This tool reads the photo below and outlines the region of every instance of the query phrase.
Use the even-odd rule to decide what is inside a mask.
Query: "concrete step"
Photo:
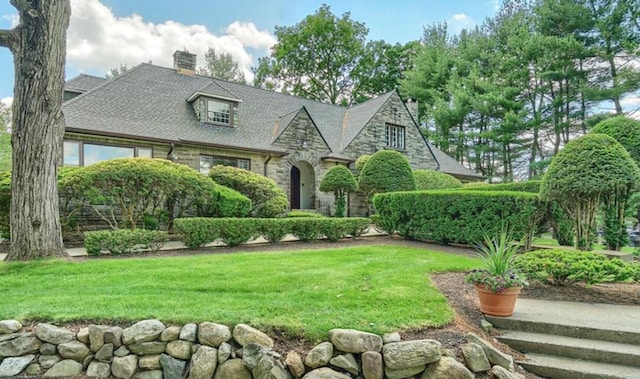
[[[524,299],[518,299],[513,317],[502,317],[486,316],[484,317],[498,329],[563,336],[570,337],[640,345],[640,306],[632,306],[551,301]]]
[[[606,363],[620,365],[640,367],[640,345],[635,345],[605,341],[535,333],[531,333],[516,331],[504,331],[504,333],[497,337],[501,341],[509,346],[526,354],[535,353],[572,358]]]
[[[636,379],[640,378],[640,368],[597,362],[540,354],[527,354],[528,360],[516,362],[530,372],[551,379]]]

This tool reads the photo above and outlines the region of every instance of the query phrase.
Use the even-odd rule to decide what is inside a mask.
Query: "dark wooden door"
[[[290,204],[291,209],[300,209],[300,170],[296,166],[292,166],[291,171],[291,186],[290,191],[291,195]]]

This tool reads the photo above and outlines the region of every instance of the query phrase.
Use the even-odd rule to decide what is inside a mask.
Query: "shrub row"
[[[291,234],[303,241],[309,241],[324,236],[331,241],[336,241],[348,235],[360,236],[369,228],[370,220],[366,218],[246,218],[242,219],[232,218],[193,218],[175,219],[174,232],[179,235],[187,247],[194,249],[215,241],[220,240],[231,247],[247,242],[252,239],[262,236],[270,242],[277,242],[283,239],[287,234]]]
[[[557,285],[562,285],[573,282],[583,282],[590,285],[606,282],[635,281],[640,280],[638,276],[640,265],[634,265],[618,259],[610,259],[599,253],[554,249],[556,250],[539,250],[523,254],[517,257],[514,262],[517,268],[529,278]]]
[[[460,189],[464,190],[483,191],[511,191],[533,193],[539,193],[540,191],[541,180],[527,180],[528,181],[492,184],[488,183],[467,183]]]
[[[530,240],[537,221],[543,211],[538,195],[519,192],[499,192],[444,190],[379,194],[374,197],[374,204],[378,214],[374,220],[377,225],[388,232],[396,231],[406,238],[437,241],[443,243],[457,243],[472,244],[482,240],[484,235],[498,235],[506,224],[512,229],[515,236],[525,238],[526,242]]]
[[[146,249],[150,250],[154,253],[158,251],[168,240],[168,232],[139,229],[132,230],[124,229],[122,230],[110,230],[87,232],[84,233],[84,246],[88,255],[97,255],[105,251],[115,255],[133,252]]]

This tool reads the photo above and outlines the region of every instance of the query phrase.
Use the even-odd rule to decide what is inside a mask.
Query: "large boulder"
[[[44,377],[62,377],[75,376],[80,374],[83,369],[83,365],[80,363],[70,359],[60,361],[44,373]]]
[[[105,332],[108,328],[108,326],[100,325],[92,325],[94,324],[88,326],[89,338],[89,347],[92,352],[96,352],[105,344],[104,335]]]
[[[290,373],[285,368],[283,363],[278,360],[279,354],[278,354],[255,343],[250,343],[243,347],[243,352],[242,356],[247,366],[252,372],[253,379],[291,379],[292,377]]]
[[[110,343],[103,345],[96,353],[94,357],[97,360],[101,362],[109,363],[112,361],[113,357],[114,349],[114,345]]]
[[[129,345],[128,348],[131,352],[137,355],[149,355],[160,354],[164,352],[166,348],[167,343],[163,342],[144,342],[140,343],[137,343]]]
[[[104,344],[112,344],[114,348],[119,348],[122,344],[122,339],[123,329],[117,326],[113,326],[106,329],[104,333]]]
[[[137,369],[138,365],[138,357],[134,355],[128,355],[123,357],[114,357],[111,367],[112,374],[117,378],[124,379],[128,379],[132,377],[135,373]]]
[[[185,360],[190,360],[192,353],[192,347],[193,343],[191,342],[180,340],[170,341],[166,346],[166,353],[171,356],[178,359]]]
[[[0,343],[0,358],[9,357],[16,357],[38,352],[41,345],[40,340],[33,335],[29,334],[30,335],[25,335],[6,341]]]
[[[482,347],[484,351],[489,362],[494,365],[498,365],[510,370],[514,370],[513,356],[503,353],[497,349],[489,342],[472,333],[468,333],[466,336],[469,343],[474,343]]]
[[[214,379],[252,379],[252,375],[250,370],[242,359],[230,359],[225,362],[218,367],[215,373]]]
[[[32,362],[35,357],[32,353],[28,355],[19,357],[13,357],[4,359],[0,365],[0,378],[17,376],[19,374]]]
[[[182,379],[186,365],[186,362],[172,357],[166,354],[161,354],[160,359],[160,363],[162,367],[164,374],[164,379]]]
[[[475,377],[473,373],[467,369],[464,365],[453,358],[444,356],[440,360],[427,366],[427,368],[420,378],[423,379],[472,379]]]
[[[134,343],[139,343],[152,341],[159,337],[165,328],[163,323],[156,319],[147,320],[141,321],[123,330],[122,338],[122,342],[127,345]]]
[[[168,342],[173,341],[179,339],[181,328],[177,326],[169,326],[161,333],[160,340],[163,342]]]
[[[362,353],[368,351],[373,351],[380,352],[382,348],[383,342],[382,338],[378,335],[370,333],[349,329],[333,329],[329,331],[329,339],[336,349],[343,352],[352,353]]]
[[[225,325],[218,324],[209,322],[203,322],[198,325],[197,334],[198,340],[200,344],[206,345],[217,348],[223,343],[230,341],[232,337],[230,329]]]
[[[47,369],[48,369],[54,366],[54,365],[62,360],[60,356],[56,355],[41,355],[38,359],[38,361],[42,368]]]
[[[441,356],[441,345],[439,341],[425,339],[425,340],[406,341],[386,344],[383,348],[383,356],[386,367],[395,370],[413,367],[417,367],[435,362],[439,360]]]
[[[196,342],[196,339],[197,325],[193,323],[190,323],[183,326],[179,334],[179,339],[186,341],[192,342]]]
[[[473,343],[467,343],[461,347],[462,354],[469,369],[473,372],[481,372],[490,370],[491,366],[482,347],[480,345]]]
[[[74,333],[67,329],[58,327],[54,325],[43,323],[41,323],[36,326],[35,331],[36,336],[42,341],[47,342],[58,345],[59,344],[72,341],[76,339]]]
[[[353,354],[347,353],[348,354],[339,355],[331,359],[329,363],[334,366],[343,369],[348,372],[354,375],[358,375],[360,371],[359,365],[355,358]]]
[[[333,345],[329,342],[323,342],[313,348],[307,355],[305,359],[305,365],[311,368],[317,368],[322,366],[326,366],[329,362],[333,354]]]
[[[382,355],[377,352],[370,351],[362,354],[361,358],[362,368],[362,372],[365,379],[383,379],[384,375],[384,369]]]
[[[86,373],[87,376],[94,378],[109,378],[111,375],[111,369],[108,363],[96,361],[92,361],[88,366]]]
[[[15,320],[1,320],[0,323],[0,334],[9,334],[14,333],[18,331],[22,328],[22,325],[19,321]]]
[[[189,379],[211,379],[217,366],[217,351],[215,348],[207,346],[201,346],[192,357],[190,370]]]
[[[295,351],[291,351],[286,355],[285,363],[289,369],[290,372],[295,379],[300,379],[305,372],[304,364],[299,354]]]
[[[147,355],[139,357],[139,359],[138,364],[141,369],[146,370],[160,370],[162,367],[160,363],[160,355],[158,354],[156,355]]]
[[[239,324],[234,327],[232,335],[235,341],[242,346],[244,346],[250,343],[255,343],[259,345],[263,346],[269,349],[272,349],[274,345],[274,341],[265,333],[248,325],[244,324]]]
[[[403,369],[394,369],[386,367],[384,371],[387,379],[397,379],[412,378],[416,375],[424,371],[427,365],[420,365],[420,366],[401,368]]]
[[[351,379],[350,376],[340,373],[331,369],[327,367],[323,367],[314,370],[310,372],[303,376],[303,379]]]
[[[230,358],[232,350],[232,346],[228,343],[224,342],[218,347],[218,363],[220,364],[224,362]]]
[[[57,346],[58,351],[60,355],[64,358],[68,359],[72,359],[76,361],[81,362],[90,354],[89,348],[84,344],[78,341],[72,341],[70,342],[62,343]]]

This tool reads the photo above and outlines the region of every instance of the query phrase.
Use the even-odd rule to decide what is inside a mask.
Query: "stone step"
[[[640,368],[597,362],[588,361],[540,354],[527,354],[528,360],[516,362],[530,372],[551,379],[636,379],[640,378]]]
[[[605,341],[552,335],[537,333],[531,333],[516,331],[504,331],[497,339],[515,349],[527,354],[532,353],[537,353],[606,363],[629,366],[640,367],[640,345],[635,345]]]
[[[640,307],[632,306],[601,304],[535,300],[527,299],[518,299],[514,314],[510,317],[502,317],[486,316],[484,317],[498,329],[563,336],[570,337],[640,345]]]

